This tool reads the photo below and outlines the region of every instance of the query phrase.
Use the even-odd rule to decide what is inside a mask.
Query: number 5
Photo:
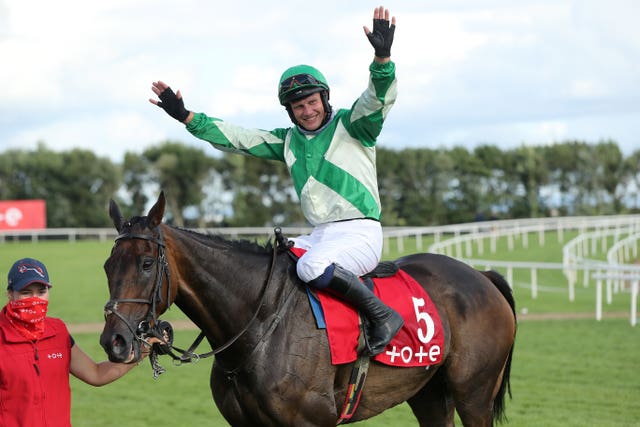
[[[434,322],[430,315],[425,311],[421,311],[420,309],[425,306],[425,300],[422,298],[418,298],[412,297],[417,322],[424,321],[426,325],[426,335],[423,329],[419,327],[417,331],[418,333],[418,337],[421,342],[426,344],[430,342],[433,337],[435,333],[435,327]]]

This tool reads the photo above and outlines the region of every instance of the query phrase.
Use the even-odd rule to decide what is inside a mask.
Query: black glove
[[[373,19],[373,31],[367,34],[368,39],[375,50],[375,55],[380,58],[386,58],[390,57],[390,51],[393,40],[395,29],[395,25],[393,24],[389,25],[389,21],[384,19]]]
[[[185,109],[183,99],[177,97],[170,87],[168,87],[159,95],[160,101],[157,103],[158,107],[162,108],[165,112],[175,119],[181,122],[185,121],[189,115],[189,111]]]

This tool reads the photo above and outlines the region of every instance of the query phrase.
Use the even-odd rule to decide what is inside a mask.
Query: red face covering
[[[12,325],[26,338],[32,341],[36,341],[43,335],[45,326],[45,319],[48,307],[48,301],[37,297],[31,297],[22,299],[9,301],[6,307],[8,318]]]

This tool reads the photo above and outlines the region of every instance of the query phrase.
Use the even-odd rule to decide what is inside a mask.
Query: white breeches
[[[377,221],[366,219],[352,220],[322,224],[315,227],[310,234],[291,238],[295,246],[306,250],[305,254],[297,261],[297,274],[304,282],[308,282],[320,276],[328,266],[334,263],[359,276],[369,272],[375,268],[381,259],[383,236],[381,224]]]

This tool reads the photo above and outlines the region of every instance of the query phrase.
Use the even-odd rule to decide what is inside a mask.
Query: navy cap
[[[7,289],[18,291],[34,283],[40,283],[51,287],[47,270],[45,266],[39,261],[32,258],[24,258],[15,262],[8,273],[8,284]]]

